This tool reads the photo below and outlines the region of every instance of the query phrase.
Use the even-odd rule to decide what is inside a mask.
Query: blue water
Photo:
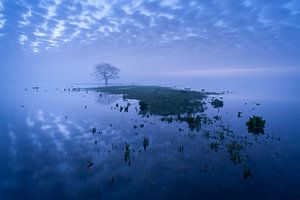
[[[213,124],[203,125],[199,131],[190,131],[186,123],[175,122],[170,124],[160,121],[160,116],[143,117],[137,113],[138,101],[130,100],[131,105],[128,112],[120,112],[115,106],[117,102],[121,105],[127,105],[120,96],[101,94],[93,92],[67,90],[73,85],[13,84],[1,84],[0,129],[0,199],[300,199],[300,122],[300,101],[296,101],[297,95],[293,89],[298,88],[290,84],[271,88],[267,93],[255,90],[246,84],[223,95],[224,107],[219,109],[213,109],[209,103],[211,96],[207,100],[207,109],[204,114],[210,119],[217,115],[221,117],[221,121],[213,120]],[[258,136],[248,132],[245,123],[251,115],[262,116],[266,123],[265,134]],[[234,163],[230,156],[226,145],[235,141],[244,143],[241,152],[241,163]],[[218,135],[223,126],[230,129],[216,152],[210,148],[210,144],[219,140]],[[130,145],[130,162],[126,162],[124,157],[125,143]],[[143,140],[146,136],[149,140],[149,147],[144,151]],[[251,169],[251,176],[244,178],[243,173],[245,168]],[[190,84],[190,88],[199,89],[203,86]],[[222,89],[220,84],[206,90]],[[243,113],[241,118],[236,118],[239,111]],[[92,127],[97,129],[96,134],[91,132]],[[38,85],[38,90],[31,88]],[[282,92],[276,89],[282,87]],[[91,161],[93,166],[88,167]],[[185,149],[180,151],[180,146]]]

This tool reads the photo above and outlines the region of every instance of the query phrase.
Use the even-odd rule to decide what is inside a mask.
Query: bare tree
[[[104,80],[105,82],[105,86],[109,85],[108,84],[108,80],[112,80],[120,78],[119,77],[119,75],[120,69],[119,69],[115,67],[110,64],[106,63],[95,64],[94,75],[100,80]]]

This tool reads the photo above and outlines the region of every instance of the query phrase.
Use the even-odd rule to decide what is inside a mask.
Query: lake
[[[210,88],[194,85],[192,89],[201,89],[225,91],[223,95],[211,95],[207,96],[204,112],[198,113],[201,118],[200,126],[190,124],[177,118],[171,121],[162,116],[153,114],[140,114],[139,109],[139,100],[123,99],[122,95],[118,95],[73,89],[79,87],[88,87],[84,85],[2,84],[0,86],[1,91],[0,118],[0,198],[5,199],[300,199],[300,108],[300,102],[293,89],[285,90],[266,89],[257,91],[252,87],[247,95],[244,89],[233,91],[229,86],[228,91],[223,88],[214,87]],[[246,123],[253,115],[261,117],[265,122],[264,133],[255,134],[248,131]],[[224,107],[214,108],[211,103],[213,97],[220,99],[224,102]],[[128,105],[128,112],[123,109]]]

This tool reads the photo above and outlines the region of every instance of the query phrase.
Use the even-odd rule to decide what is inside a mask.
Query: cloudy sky
[[[120,68],[125,76],[160,75],[176,76],[181,75],[198,75],[244,73],[256,71],[281,73],[298,69],[300,64],[300,0],[294,0],[149,0],[47,0],[0,0],[0,47],[1,69],[0,79],[8,81],[22,80],[49,81],[89,81],[89,75],[93,65],[98,62],[108,62]]]

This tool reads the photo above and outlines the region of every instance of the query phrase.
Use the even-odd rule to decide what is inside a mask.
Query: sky
[[[2,82],[24,81],[51,82],[87,82],[94,81],[90,74],[95,63],[108,62],[121,69],[121,76],[126,78],[189,76],[195,77],[212,76],[237,76],[253,74],[267,75],[271,74],[275,75],[299,73],[300,65],[300,0],[156,0],[37,0],[0,0],[0,45],[1,71],[0,78]]]

